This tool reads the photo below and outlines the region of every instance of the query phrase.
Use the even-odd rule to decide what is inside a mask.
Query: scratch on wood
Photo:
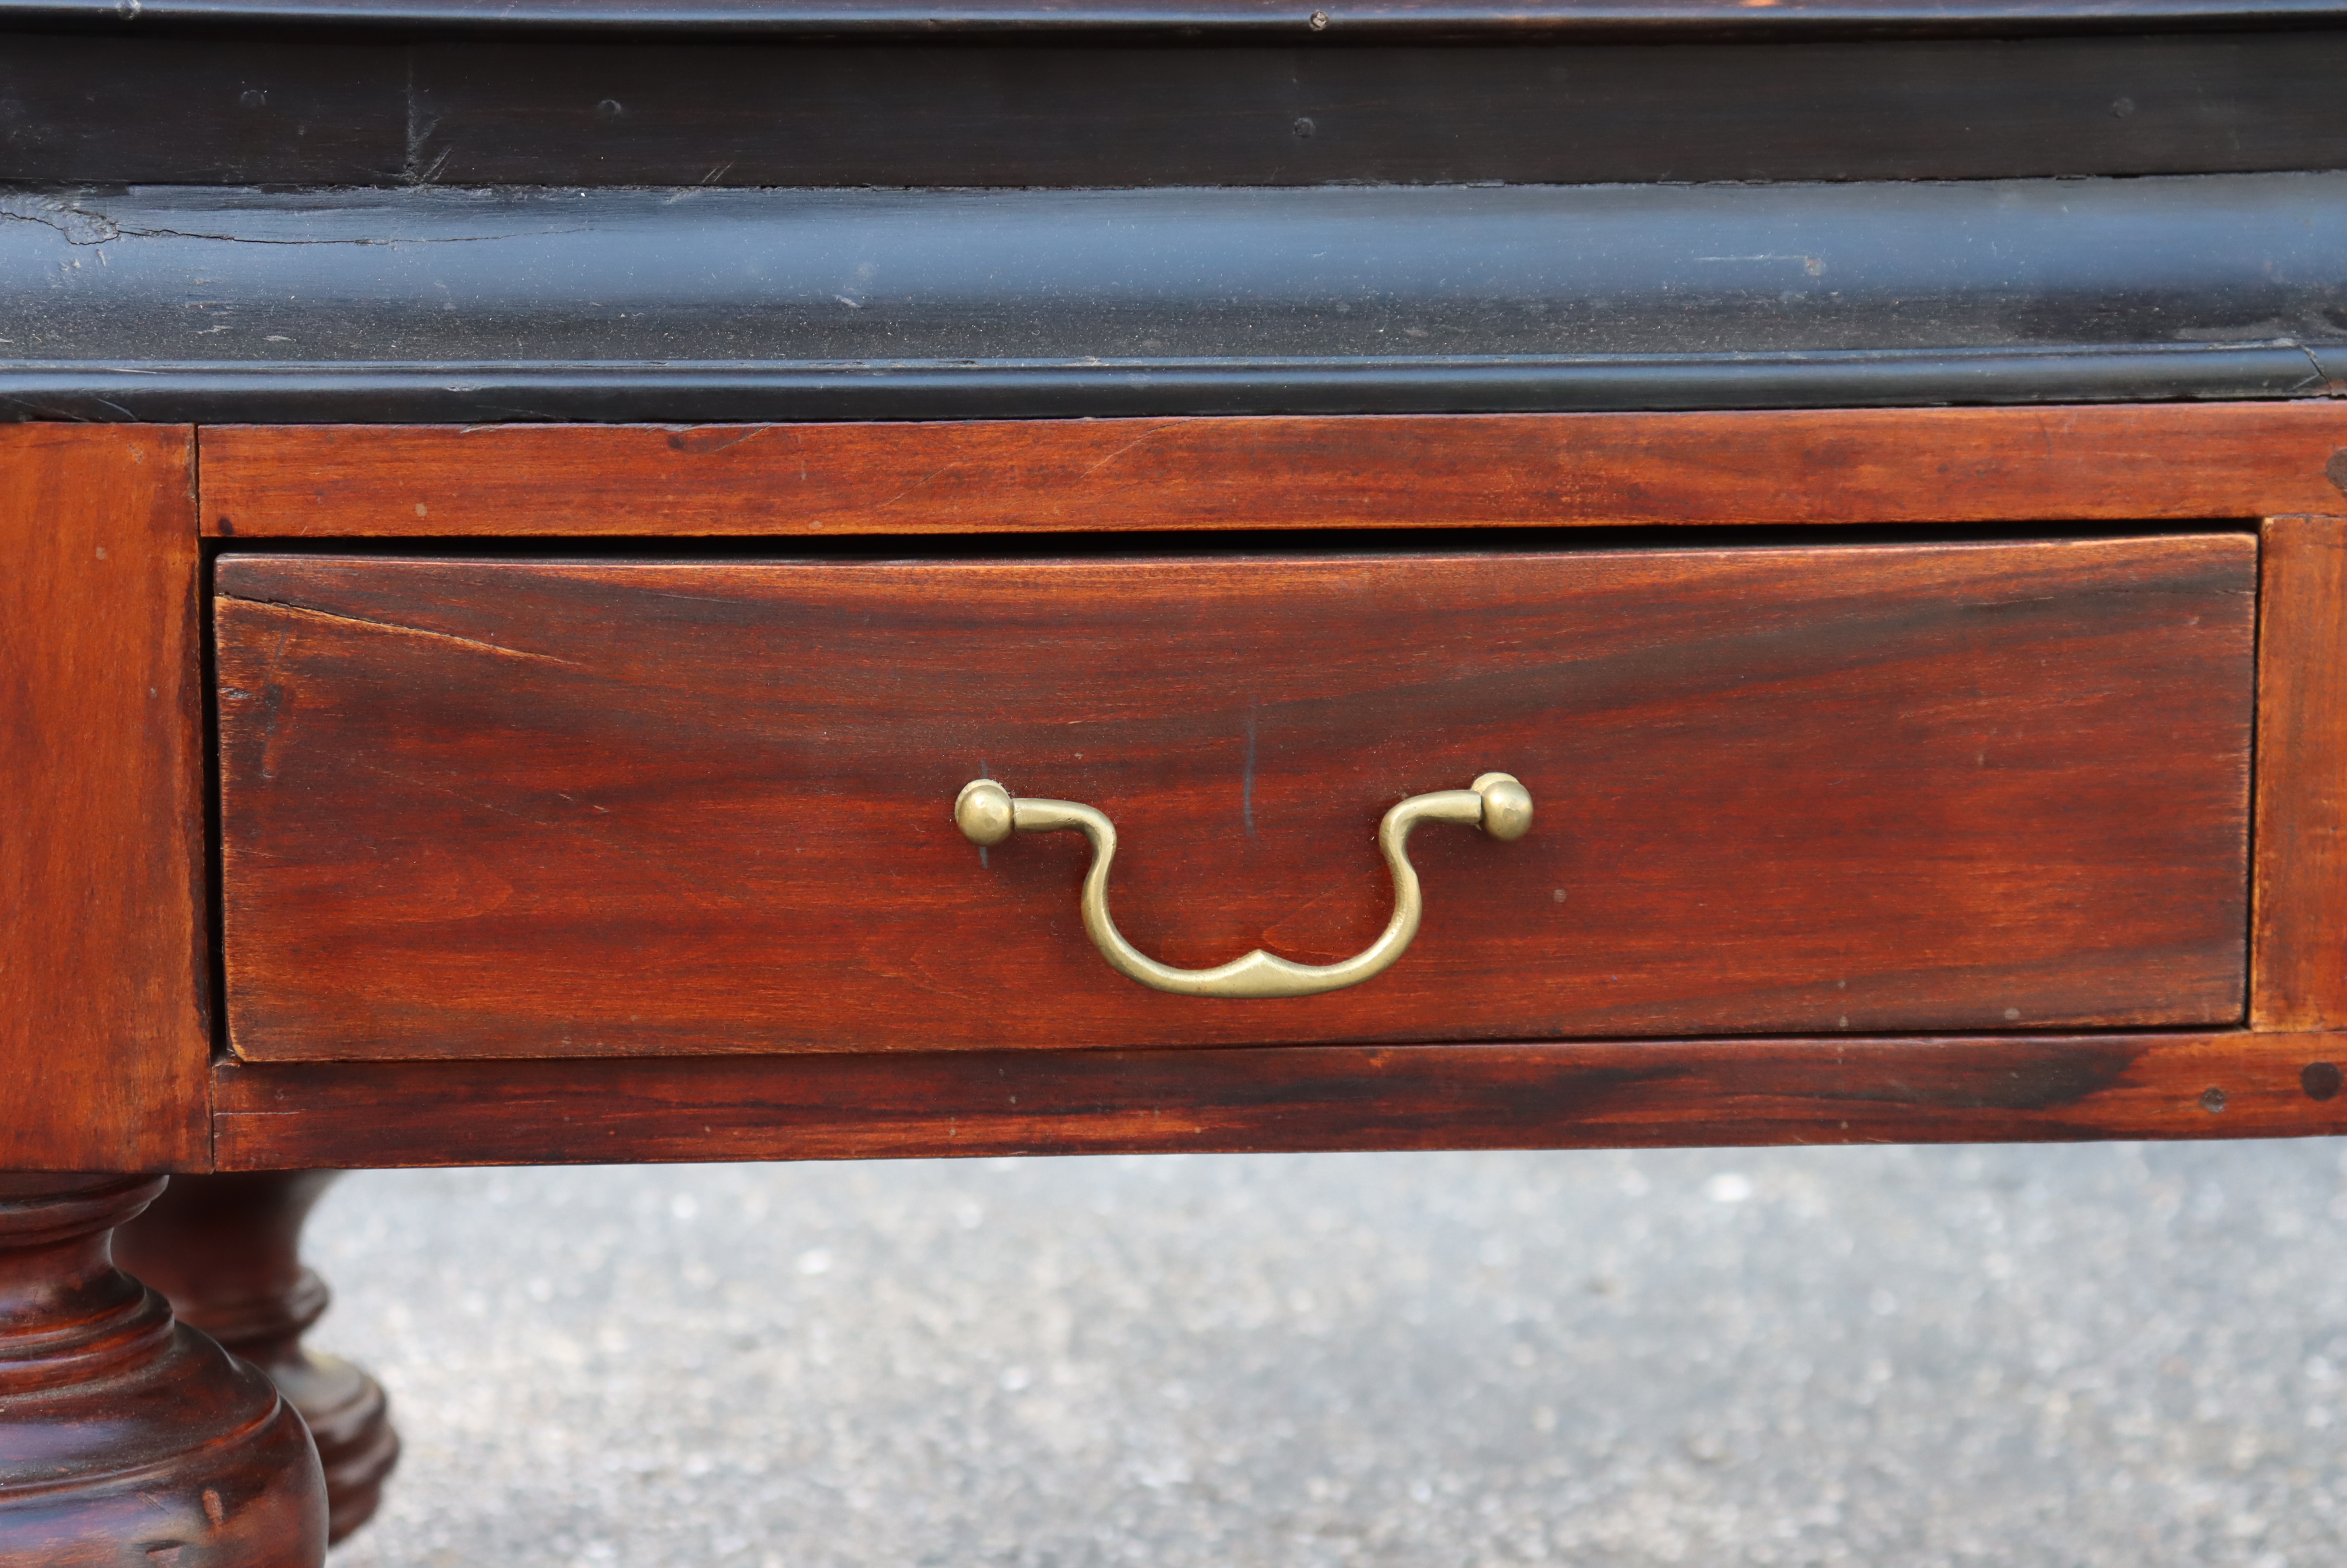
[[[880,504],[875,510],[893,506],[947,474],[963,466],[958,462],[950,462],[926,475]]]
[[[723,452],[772,431],[774,427],[769,424],[746,426],[727,425],[688,427],[671,431],[668,436],[668,445],[672,450],[692,455],[712,455]]]
[[[1178,428],[1183,422],[1168,420],[1156,423],[1132,440],[1124,443],[1090,465],[1082,472],[1085,477],[1115,462],[1143,445],[1169,430]]]
[[[414,187],[430,183],[436,177],[453,151],[453,148],[444,149],[427,169],[421,163],[430,135],[436,127],[436,118],[425,116],[415,84],[414,50],[408,51],[405,87],[405,159],[402,173],[405,182]]]
[[[1245,830],[1251,838],[1255,835],[1255,826],[1252,810],[1252,794],[1255,773],[1257,718],[1255,702],[1250,701],[1245,724],[1245,753],[1243,769],[1242,815]]]
[[[448,633],[364,618],[327,612],[272,600],[251,600],[222,594],[224,600],[248,604],[281,614],[454,643],[494,653],[503,657],[548,662],[576,668],[585,667],[579,661]]]

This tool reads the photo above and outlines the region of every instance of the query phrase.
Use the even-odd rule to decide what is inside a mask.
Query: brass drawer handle
[[[1067,800],[1014,797],[992,779],[977,779],[963,786],[955,803],[954,820],[967,837],[982,846],[1000,844],[1013,833],[1080,829],[1091,843],[1093,856],[1081,892],[1081,910],[1086,930],[1112,968],[1147,987],[1179,994],[1229,998],[1275,998],[1309,995],[1357,985],[1378,975],[1398,959],[1417,934],[1423,909],[1419,879],[1406,855],[1409,835],[1420,821],[1434,820],[1477,827],[1493,838],[1512,842],[1530,829],[1533,808],[1529,792],[1515,777],[1497,771],[1478,776],[1470,789],[1441,791],[1409,797],[1389,809],[1379,825],[1376,839],[1392,875],[1395,909],[1385,929],[1366,949],[1348,959],[1323,967],[1298,964],[1258,949],[1230,962],[1203,969],[1182,969],[1157,962],[1134,948],[1117,930],[1108,908],[1108,879],[1117,844],[1116,831],[1106,815],[1093,807]]]

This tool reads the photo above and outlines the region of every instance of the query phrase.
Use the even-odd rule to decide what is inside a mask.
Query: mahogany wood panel
[[[329,1160],[377,1166],[1134,1153],[1605,1147],[2281,1136],[2347,1133],[2347,1035],[2227,1033],[1827,1039],[1133,1051],[1010,1052],[621,1061],[220,1065],[219,1160],[229,1169],[297,1167]]]
[[[0,1173],[0,1568],[318,1568],[326,1555],[326,1493],[315,1451],[300,1418],[261,1372],[174,1321],[164,1298],[116,1268],[108,1256],[109,1229],[133,1217],[164,1185],[157,1177]]]
[[[221,537],[659,536],[1710,523],[1902,523],[1973,520],[2244,518],[2339,509],[2347,489],[2347,403],[2295,403],[1699,413],[1189,418],[710,426],[213,426],[202,432],[205,530]]]
[[[200,743],[196,526],[191,432],[180,426],[0,425],[0,1073],[9,1109],[0,1120],[0,1169],[138,1170],[201,1168],[209,1158],[202,849],[205,811]]]
[[[2251,1023],[2264,1030],[2326,1029],[2347,1023],[2347,517],[2290,517],[2270,519],[2263,530]]]
[[[1001,562],[570,562],[227,556],[217,566],[227,964],[233,1046],[253,1060],[576,1056],[2233,1024],[2244,1005],[2255,539],[2248,532],[2016,544]],[[1429,826],[1413,842],[1429,914],[1412,950],[1372,983],[1317,998],[1237,1002],[1148,991],[1108,969],[1076,920],[1085,845],[1073,835],[1023,836],[981,856],[952,825],[950,803],[970,777],[1100,805],[1119,824],[1115,915],[1144,952],[1194,968],[1256,948],[1326,963],[1368,945],[1392,897],[1369,835],[1390,803],[1496,767],[1523,778],[1542,815],[1521,844]]]

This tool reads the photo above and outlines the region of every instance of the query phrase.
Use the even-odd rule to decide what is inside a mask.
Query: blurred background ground
[[[309,1251],[339,1297],[311,1342],[365,1360],[390,1388],[408,1449],[382,1517],[335,1555],[334,1568],[892,1568],[944,1565],[1699,1564],[2334,1565],[2347,1560],[2347,1180],[2337,1142],[2250,1144],[1115,1159],[368,1173],[346,1178],[313,1221]]]

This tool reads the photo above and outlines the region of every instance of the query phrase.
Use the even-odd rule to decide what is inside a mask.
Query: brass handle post
[[[1496,839],[1512,842],[1529,831],[1534,808],[1528,790],[1512,774],[1484,773],[1467,789],[1441,791],[1409,797],[1384,814],[1375,838],[1394,880],[1395,907],[1387,927],[1365,950],[1337,963],[1318,966],[1299,964],[1257,949],[1230,962],[1203,969],[1184,969],[1160,963],[1139,951],[1118,931],[1109,912],[1108,882],[1118,839],[1109,816],[1093,807],[1071,801],[1011,796],[1001,784],[987,778],[965,784],[955,802],[954,818],[966,836],[981,846],[1001,844],[1015,832],[1081,831],[1091,843],[1092,856],[1081,896],[1081,914],[1086,931],[1112,968],[1144,986],[1177,994],[1245,999],[1305,996],[1350,987],[1373,978],[1397,960],[1417,934],[1424,909],[1419,881],[1406,854],[1409,836],[1419,822],[1438,821],[1475,827]]]

